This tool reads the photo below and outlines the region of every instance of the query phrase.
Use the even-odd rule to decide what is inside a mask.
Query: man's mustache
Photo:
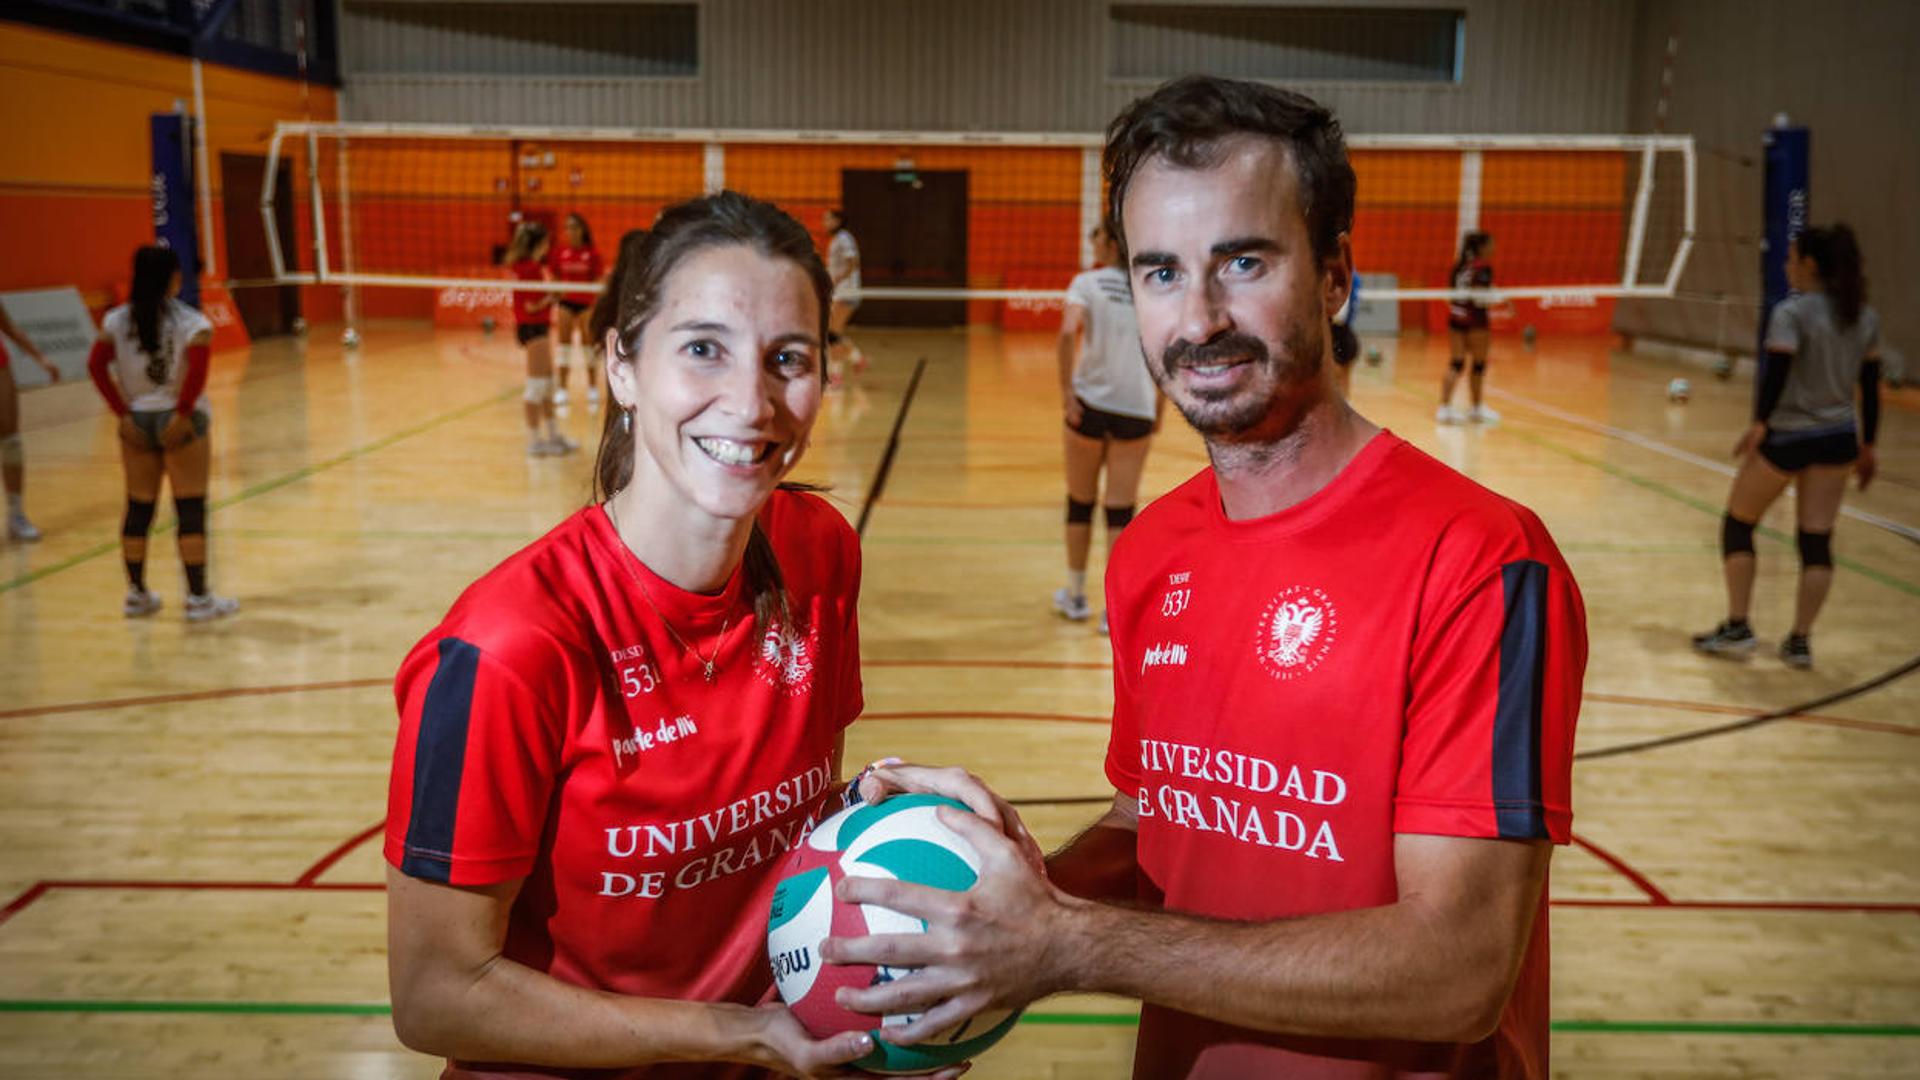
[[[1163,368],[1169,372],[1180,367],[1210,366],[1224,361],[1241,359],[1264,362],[1270,357],[1266,344],[1260,338],[1240,333],[1228,333],[1196,345],[1183,339],[1175,340],[1162,353]]]

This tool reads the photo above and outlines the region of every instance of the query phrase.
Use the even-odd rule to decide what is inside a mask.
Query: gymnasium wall
[[[1714,348],[1726,346],[1751,353],[1757,327],[1762,193],[1761,138],[1776,111],[1811,129],[1813,222],[1847,221],[1861,238],[1873,304],[1880,310],[1884,342],[1920,360],[1920,219],[1920,138],[1912,115],[1920,97],[1920,68],[1913,51],[1920,38],[1920,5],[1906,0],[1851,0],[1822,11],[1785,0],[1641,0],[1638,14],[1629,113],[1632,130],[1652,130],[1669,36],[1679,36],[1666,130],[1696,135],[1700,152],[1699,244],[1680,285],[1686,300],[1622,303],[1615,324],[1625,332]]]
[[[192,108],[191,60],[11,23],[0,23],[0,106],[6,117],[6,138],[0,140],[0,291],[72,284],[95,310],[110,303],[115,286],[124,286],[133,248],[152,241],[150,114]],[[220,152],[263,153],[275,120],[300,118],[304,101],[299,83],[208,64],[203,69],[218,272],[225,276]],[[311,290],[305,300],[308,317],[337,317],[336,290]],[[309,99],[312,114],[321,120],[336,117],[335,93],[328,87],[314,86]],[[304,235],[306,215],[297,215]]]
[[[365,120],[629,126],[907,130],[1100,131],[1121,107],[1159,80],[1109,78],[1112,45],[1106,0],[975,0],[935,3],[888,0],[704,0],[699,7],[699,74],[689,77],[471,73],[472,28],[458,13],[434,25],[434,5],[410,0],[343,0],[342,45],[349,118]],[[1432,7],[1466,13],[1461,82],[1301,81],[1296,87],[1336,107],[1351,132],[1608,133],[1624,130],[1635,6],[1610,0],[1345,0],[1343,7]],[[1166,57],[1184,71],[1232,65],[1232,43],[1198,41]],[[570,6],[524,1],[513,5],[518,21],[537,26],[541,12]]]

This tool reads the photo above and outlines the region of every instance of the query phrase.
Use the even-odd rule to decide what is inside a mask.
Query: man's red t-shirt
[[[551,305],[536,307],[550,295],[538,290],[515,290],[512,294],[512,308],[517,326],[545,326],[551,323]],[[548,280],[547,270],[543,263],[530,259],[523,259],[511,264],[509,269],[514,279],[525,282],[534,282]]]
[[[1151,506],[1121,535],[1107,578],[1116,694],[1106,773],[1119,791],[1140,799],[1139,857],[1147,899],[1175,911],[1239,920],[1269,920],[1390,904],[1398,897],[1392,849],[1396,833],[1569,842],[1572,745],[1586,655],[1583,605],[1574,582],[1551,538],[1532,512],[1475,484],[1389,433],[1381,432],[1323,489],[1293,508],[1240,523],[1225,518],[1214,473],[1207,469]],[[1495,1035],[1471,1045],[1278,1036],[1225,1025],[1151,1005],[1143,1009],[1134,1074],[1142,1078],[1544,1077],[1548,1034],[1547,916],[1544,895],[1516,989]]]
[[[598,251],[590,247],[572,247],[563,245],[555,248],[550,256],[550,262],[555,279],[563,282],[598,282],[604,271],[603,260]],[[590,291],[564,293],[562,299],[581,305],[592,305],[598,296]]]
[[[755,1005],[772,985],[763,942],[775,873],[815,818],[834,775],[836,742],[863,706],[855,609],[860,575],[857,539],[840,514],[817,496],[781,491],[772,496],[760,519],[780,564],[798,629],[758,624],[738,570],[718,596],[687,593],[651,573],[617,537],[600,506],[584,509],[474,583],[406,658],[395,681],[400,720],[390,785],[384,857],[408,876],[455,885],[482,885],[525,879],[511,913],[504,956],[572,984],[628,995]],[[759,1077],[757,1070],[708,1065],[591,1073],[594,1077]],[[562,1070],[456,1063],[448,1076],[571,1075]],[[718,648],[713,683],[704,680],[702,662],[673,639],[662,617],[704,658]]]

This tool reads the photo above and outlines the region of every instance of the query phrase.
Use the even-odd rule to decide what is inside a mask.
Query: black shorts
[[[1082,416],[1078,425],[1069,425],[1070,429],[1088,438],[1097,439],[1111,438],[1116,441],[1131,441],[1147,437],[1152,433],[1153,421],[1104,411],[1087,404],[1084,400],[1076,398],[1082,407]]]
[[[520,345],[525,346],[536,340],[547,337],[550,330],[550,324],[541,323],[539,324],[516,324],[516,337]]]
[[[1463,332],[1488,329],[1490,324],[1488,309],[1476,307],[1467,310],[1464,314],[1458,309],[1450,308],[1448,325],[1451,330]]]
[[[1851,464],[1858,458],[1858,435],[1852,428],[1844,431],[1794,437],[1794,433],[1778,433],[1770,431],[1759,447],[1759,454],[1778,471],[1793,474],[1813,465],[1845,466]]]
[[[583,302],[562,298],[558,300],[558,304],[577,316],[587,311],[593,306],[593,302]]]

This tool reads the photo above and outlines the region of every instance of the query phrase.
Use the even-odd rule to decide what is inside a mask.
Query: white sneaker
[[[42,533],[22,512],[17,510],[9,513],[7,525],[8,536],[10,540],[21,542],[38,542],[42,537]]]
[[[556,432],[545,440],[549,448],[549,453],[555,456],[562,456],[576,452],[580,449],[580,444],[562,434]]]
[[[548,440],[540,437],[530,437],[526,452],[528,457],[533,458],[551,456],[553,452]]]
[[[1445,424],[1461,424],[1466,422],[1466,415],[1459,409],[1449,404],[1443,404],[1436,409],[1435,418],[1438,423]]]
[[[163,601],[156,593],[143,589],[130,588],[123,602],[123,615],[128,618],[142,618],[156,613],[163,605]]]
[[[565,407],[569,402],[569,396],[568,391],[564,388],[557,388],[553,390],[551,397],[552,403],[557,407]]]
[[[185,606],[185,616],[188,622],[203,622],[231,615],[239,610],[239,603],[236,599],[207,594],[188,594]]]
[[[1103,612],[1099,626],[1099,634],[1102,636],[1109,636],[1108,613]]]
[[[1500,414],[1483,404],[1474,406],[1469,413],[1469,418],[1473,423],[1492,424],[1500,422]]]
[[[1077,596],[1071,593],[1068,588],[1063,586],[1053,593],[1053,606],[1055,611],[1063,617],[1071,621],[1086,621],[1090,616],[1090,606],[1084,594]]]

